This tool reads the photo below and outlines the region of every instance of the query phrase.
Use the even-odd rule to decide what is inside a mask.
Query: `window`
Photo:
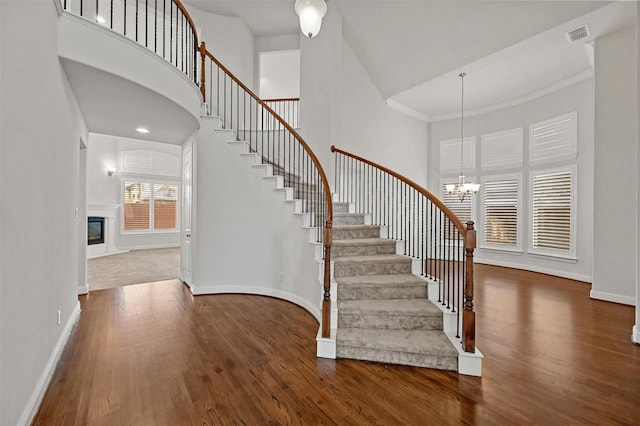
[[[158,151],[129,149],[131,150],[121,150],[121,169],[124,174],[139,174],[176,177],[180,176],[180,156]]]
[[[576,167],[572,166],[567,168],[548,171],[533,172],[531,177],[532,197],[532,232],[531,251],[534,253],[552,255],[563,257],[575,257],[575,211],[573,207],[575,200],[575,182]]]
[[[444,140],[440,141],[440,172],[460,172],[461,162],[461,143],[459,137],[458,139]],[[465,137],[462,146],[462,157],[463,162],[462,166],[464,170],[472,170],[475,166],[475,150],[476,136]]]
[[[452,183],[457,184],[459,179],[448,179],[441,182],[442,200],[446,207],[450,209],[461,222],[466,225],[466,222],[472,220],[472,216],[473,198],[477,195],[466,196],[462,202],[457,195],[449,195],[446,189],[446,185]],[[474,181],[471,179],[467,178],[470,183]]]
[[[124,179],[123,184],[123,228],[124,232],[167,231],[174,231],[178,229],[177,211],[178,191],[178,182],[154,182]]]
[[[558,160],[575,159],[577,155],[577,110],[570,113],[537,123],[531,125],[529,130],[530,136],[530,161],[533,163],[537,162]]]
[[[516,175],[485,177],[481,186],[484,201],[483,208],[483,216],[484,220],[482,246],[486,248],[493,248],[517,250],[521,249],[521,239],[519,230],[520,188],[521,175]]]
[[[173,232],[178,230],[178,190],[180,171],[180,164],[179,147],[176,147],[178,152],[174,154],[167,152],[142,149],[128,149],[120,151],[121,161],[121,168],[123,172],[122,201],[123,206],[122,219],[122,231],[126,233],[147,232]]]
[[[523,151],[524,131],[521,127],[513,129],[489,134],[485,134],[481,136],[481,165],[483,169],[511,168],[522,167],[523,163]]]

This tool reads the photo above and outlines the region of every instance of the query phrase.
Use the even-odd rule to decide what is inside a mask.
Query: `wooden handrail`
[[[301,99],[299,98],[274,98],[272,99],[263,99],[264,102],[289,102],[298,101]]]
[[[199,45],[199,42],[196,29],[196,26],[189,13],[180,0],[172,0],[179,8],[183,13],[187,19],[193,32],[195,41],[194,45],[197,46]]]
[[[321,334],[324,339],[330,337],[331,326],[330,321],[331,302],[330,295],[330,273],[333,216],[333,205],[331,191],[326,174],[320,162],[317,157],[308,145],[292,126],[288,123],[239,79],[207,50],[204,41],[200,47],[200,53],[202,56],[202,69],[205,70],[205,60],[207,56],[215,64],[252,98],[277,120],[296,140],[310,158],[316,169],[320,178],[326,199],[327,211],[327,217],[323,233],[324,259],[323,293],[322,308]],[[203,98],[206,102],[205,79],[204,70],[201,76],[201,89]]]
[[[327,196],[327,201],[328,219],[332,221],[333,213],[333,209],[330,189],[327,177],[321,164],[317,157],[308,145],[298,133],[283,119],[270,107],[242,82],[227,68],[222,64],[204,47],[205,54],[211,60],[246,92],[264,108],[270,113],[297,139],[298,143],[302,146],[313,162],[320,175],[325,193]]]
[[[450,220],[458,230],[464,242],[464,280],[462,284],[462,288],[458,287],[462,295],[462,334],[461,339],[462,347],[465,352],[475,352],[475,315],[473,302],[474,294],[474,276],[473,259],[476,246],[476,232],[473,221],[469,221],[463,224],[457,216],[440,200],[429,191],[407,178],[381,165],[335,147],[331,145],[331,151],[352,159],[385,173],[403,183],[424,196]],[[446,260],[446,256],[444,261],[451,261],[452,257]],[[452,312],[456,312],[455,305]],[[453,298],[456,298],[454,289]]]
[[[340,149],[332,145],[331,148],[331,152],[339,153],[379,169],[389,174],[410,186],[425,196],[449,217],[463,236],[466,236],[467,230],[466,226],[460,220],[446,205],[429,191],[424,188],[413,181],[381,165]]]

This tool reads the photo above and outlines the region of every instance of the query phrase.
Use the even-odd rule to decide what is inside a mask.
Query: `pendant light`
[[[462,203],[467,195],[472,195],[478,192],[480,187],[480,184],[473,183],[465,181],[463,166],[464,129],[464,78],[467,74],[463,72],[459,74],[461,81],[461,124],[460,147],[460,172],[459,179],[457,184],[447,184],[446,189],[449,195],[456,195]]]
[[[315,36],[319,33],[322,23],[322,19],[326,14],[327,10],[327,6],[324,0],[296,0],[295,5],[295,12],[299,17],[301,30],[304,35],[311,38]]]

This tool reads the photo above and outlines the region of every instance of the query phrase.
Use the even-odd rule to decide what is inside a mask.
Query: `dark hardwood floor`
[[[356,361],[316,359],[315,340],[318,324],[308,312],[290,303],[266,297],[237,295],[192,296],[178,280],[97,291],[81,297],[82,315],[71,336],[34,423],[40,425],[196,425],[356,424],[401,425],[481,424],[492,425],[640,424],[640,346],[630,343],[635,308],[589,299],[589,284],[505,268],[476,265],[477,344],[485,356],[482,378],[460,376],[451,372]]]

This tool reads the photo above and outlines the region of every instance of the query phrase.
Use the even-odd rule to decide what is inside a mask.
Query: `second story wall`
[[[254,78],[254,36],[242,19],[218,15],[203,11],[191,5],[186,5],[187,9],[195,22],[200,40],[205,42],[208,50],[226,67],[244,83],[255,92],[257,87]]]

